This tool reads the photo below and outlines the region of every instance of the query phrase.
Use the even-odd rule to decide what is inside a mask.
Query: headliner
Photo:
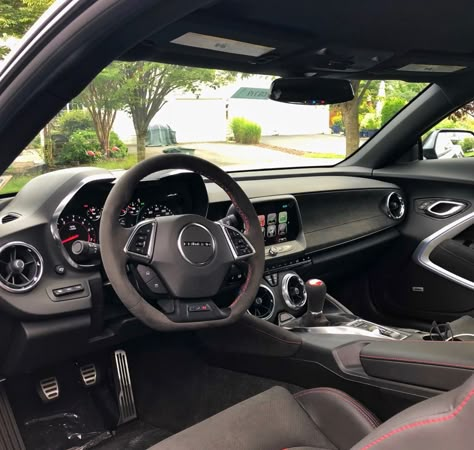
[[[399,71],[408,64],[450,65],[467,67],[462,72],[472,71],[474,67],[472,24],[474,17],[474,1],[454,0],[448,3],[437,0],[404,0],[390,1],[370,0],[327,2],[311,0],[223,0],[213,2],[160,30],[122,56],[126,60],[146,60],[255,73],[295,76],[307,74],[355,79],[378,78],[418,81],[439,81],[440,77],[450,77],[451,73]],[[198,33],[276,48],[261,57],[251,57],[179,45],[169,42],[188,32]]]

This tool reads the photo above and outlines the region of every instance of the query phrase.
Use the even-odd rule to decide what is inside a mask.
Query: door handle
[[[440,218],[447,218],[452,216],[458,213],[465,208],[468,204],[460,202],[451,200],[440,200],[431,204],[425,211],[425,213],[433,217]]]

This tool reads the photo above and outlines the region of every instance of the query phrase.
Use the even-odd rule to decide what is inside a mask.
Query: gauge
[[[147,219],[164,216],[169,216],[173,215],[173,211],[171,209],[164,205],[160,204],[155,204],[145,208],[142,215],[142,219]]]
[[[73,214],[62,217],[58,220],[58,229],[61,241],[69,253],[71,252],[71,247],[76,240],[81,240],[91,242],[97,242],[96,230],[90,221],[86,218],[80,215]]]
[[[127,208],[122,208],[120,212],[120,215],[118,216],[123,217],[127,214]]]
[[[99,221],[101,217],[102,209],[98,207],[94,206],[84,205],[86,209],[87,218],[95,222],[95,221]]]
[[[132,216],[137,216],[140,212],[141,208],[143,207],[143,203],[139,200],[141,199],[137,199],[136,201],[132,201],[127,207],[127,213]]]

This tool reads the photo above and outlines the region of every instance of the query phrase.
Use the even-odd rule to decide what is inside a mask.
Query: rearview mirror
[[[354,95],[351,83],[346,80],[326,79],[310,77],[308,78],[284,78],[276,79],[271,85],[269,98],[275,101],[298,104],[313,105],[321,105],[347,102],[353,99]]]

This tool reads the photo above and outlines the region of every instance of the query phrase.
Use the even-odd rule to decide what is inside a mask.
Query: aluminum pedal
[[[56,377],[53,377],[45,379],[39,381],[38,392],[41,399],[45,402],[49,402],[59,398],[60,392],[59,385],[58,381]]]
[[[98,373],[95,364],[88,364],[80,367],[81,380],[84,385],[84,386],[89,387],[96,385],[98,381]]]
[[[114,376],[120,414],[118,426],[133,420],[137,417],[132,385],[126,352],[122,350],[118,350],[114,352]]]

